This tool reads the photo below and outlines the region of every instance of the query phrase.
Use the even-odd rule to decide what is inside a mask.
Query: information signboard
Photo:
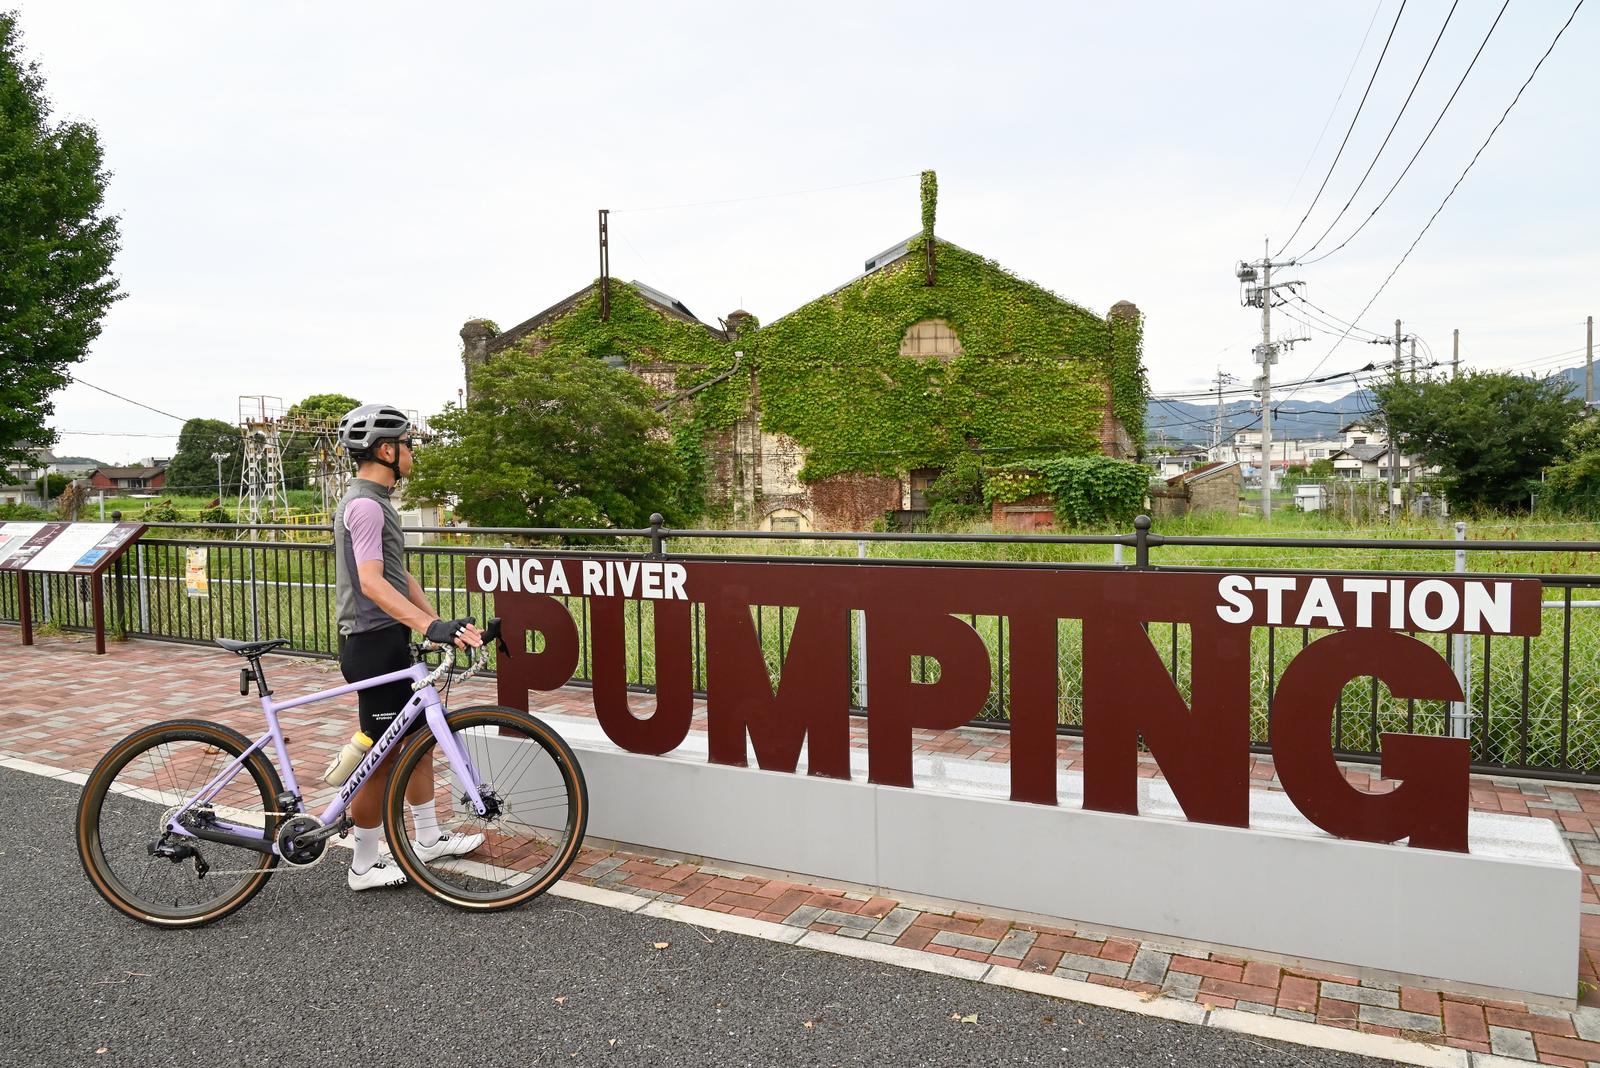
[[[29,574],[54,573],[75,575],[90,580],[97,653],[105,652],[103,587],[99,577],[146,529],[145,524],[133,522],[110,523],[0,522],[0,572],[17,572],[19,614],[24,644],[33,644]]]

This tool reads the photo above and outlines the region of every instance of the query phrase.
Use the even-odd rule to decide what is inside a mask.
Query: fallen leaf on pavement
[[[961,1022],[964,1023],[976,1024],[979,1018],[977,1013],[965,1015],[960,1017]]]

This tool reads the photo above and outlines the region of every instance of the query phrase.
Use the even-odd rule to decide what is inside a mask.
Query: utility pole
[[[222,462],[231,457],[231,453],[213,452],[211,457],[217,466],[217,470],[218,504],[221,504],[223,490],[222,487]]]
[[[1452,379],[1459,378],[1459,337],[1460,333],[1459,329],[1454,329],[1453,334],[1452,375]]]
[[[1587,319],[1585,394],[1586,408],[1592,408],[1594,402],[1593,395],[1593,318],[1591,314]]]
[[[1223,428],[1225,420],[1225,407],[1223,399],[1224,386],[1234,381],[1233,376],[1225,373],[1219,365],[1214,382],[1216,387],[1217,401],[1213,430],[1213,450],[1219,449],[1223,442]]]
[[[1272,268],[1292,266],[1295,260],[1273,261],[1270,254],[1270,242],[1264,239],[1264,254],[1262,259],[1254,263],[1240,263],[1236,269],[1236,277],[1246,285],[1246,306],[1259,305],[1262,311],[1262,342],[1254,349],[1254,360],[1262,366],[1262,371],[1253,384],[1261,399],[1262,514],[1265,522],[1271,521],[1272,464],[1272,445],[1271,368],[1277,361],[1278,345],[1272,341],[1270,312],[1275,288],[1287,288],[1301,283],[1295,281],[1273,284]],[[1254,286],[1259,268],[1261,284]]]
[[[1389,520],[1393,522],[1396,518],[1394,501],[1396,489],[1396,474],[1397,452],[1390,419],[1386,413],[1385,417],[1386,457]],[[1401,359],[1402,327],[1401,320],[1396,319],[1393,343],[1393,380],[1397,385],[1401,378]]]

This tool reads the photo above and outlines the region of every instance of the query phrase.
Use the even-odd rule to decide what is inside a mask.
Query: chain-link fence
[[[686,559],[815,560],[927,559],[944,565],[959,560],[1013,567],[1083,564],[1199,571],[1337,571],[1525,574],[1544,582],[1543,629],[1536,638],[1413,634],[1439,651],[1463,682],[1466,701],[1453,703],[1396,698],[1374,677],[1349,683],[1334,713],[1331,742],[1344,759],[1376,760],[1384,731],[1469,737],[1475,766],[1483,770],[1600,781],[1600,575],[1586,575],[1600,542],[1467,541],[1461,524],[1454,540],[1159,537],[1145,526],[1128,535],[812,535],[807,539],[754,532],[668,531],[586,532],[614,538],[612,546],[578,551],[528,548],[530,539],[569,532],[435,530],[453,543],[413,546],[407,553],[411,572],[445,618],[492,615],[492,595],[467,592],[466,562],[468,555],[566,552],[581,556],[667,553]],[[327,657],[337,654],[331,545],[260,539],[275,532],[262,527],[248,541],[206,537],[186,528],[143,539],[102,578],[110,630],[133,637],[199,643],[217,638],[285,637],[296,654]],[[1258,626],[1251,637],[1251,737],[1257,748],[1268,750],[1272,696],[1293,655],[1327,632],[1313,628]],[[66,630],[92,629],[90,579],[66,575],[26,575],[38,623]],[[989,649],[992,688],[974,725],[1009,726],[1010,643],[1007,617],[974,615],[965,617]],[[1058,621],[1058,728],[1064,734],[1079,733],[1083,722],[1082,622]],[[633,691],[653,691],[656,678],[654,613],[647,601],[625,602],[626,682]],[[750,612],[774,687],[778,682],[799,609],[757,604]],[[1191,693],[1192,640],[1186,623],[1149,623],[1146,634],[1186,701]],[[865,619],[855,610],[849,616],[851,660],[850,706],[865,714]],[[594,631],[586,597],[563,599],[580,631],[580,657],[574,683],[590,682]],[[703,695],[707,678],[704,607],[691,604],[693,685]],[[17,620],[16,573],[0,580],[0,620]],[[921,683],[938,680],[938,661],[919,657],[912,670]]]

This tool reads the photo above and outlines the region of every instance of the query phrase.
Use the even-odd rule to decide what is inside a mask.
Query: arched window
[[[811,524],[805,514],[795,509],[779,508],[773,510],[766,516],[765,529],[773,531],[807,531],[811,529]]]
[[[906,332],[901,341],[899,351],[901,355],[919,358],[935,358],[945,361],[964,353],[959,340],[949,323],[941,319],[926,319],[913,324]]]

